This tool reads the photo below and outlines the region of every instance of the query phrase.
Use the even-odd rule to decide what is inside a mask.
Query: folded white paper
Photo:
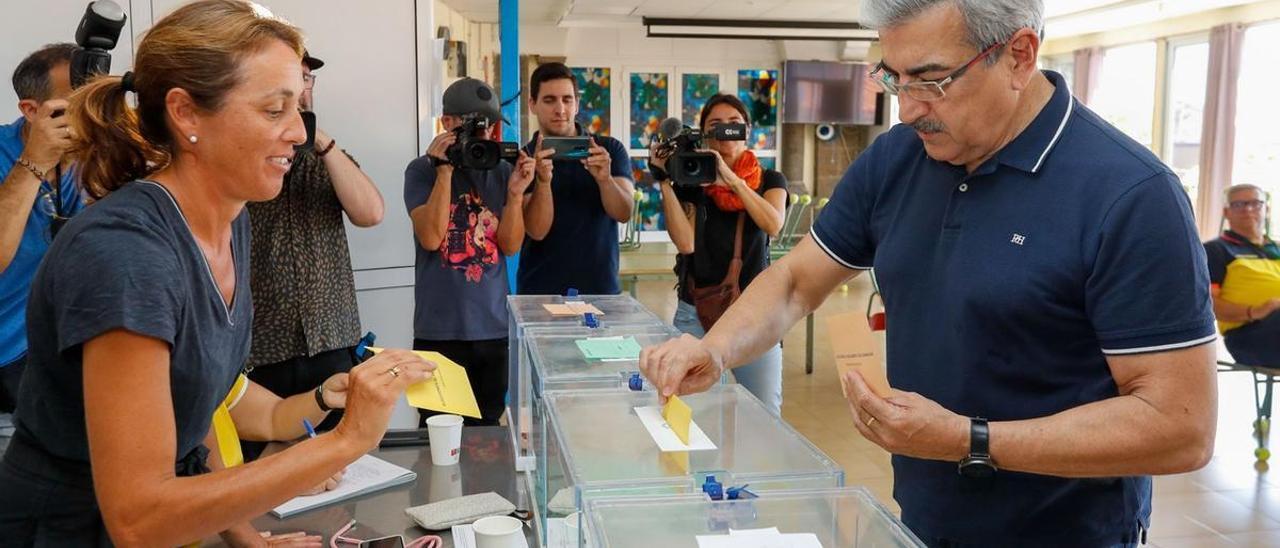
[[[694,421],[690,423],[689,438],[689,444],[684,444],[671,429],[662,416],[661,407],[657,406],[635,407],[634,409],[637,415],[662,452],[714,450],[718,448]]]
[[[343,478],[335,489],[314,495],[295,497],[272,510],[271,514],[283,519],[299,513],[323,506],[339,502],[391,487],[414,481],[417,476],[415,472],[366,454],[347,467]]]
[[[721,535],[697,535],[696,540],[699,548],[823,548],[816,535],[810,533],[798,534],[742,534],[738,532],[737,534]]]

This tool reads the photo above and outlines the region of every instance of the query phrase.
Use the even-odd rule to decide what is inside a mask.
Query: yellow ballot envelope
[[[690,444],[690,425],[692,422],[692,409],[677,396],[672,395],[664,406],[662,412],[663,418],[671,429],[680,440],[680,441],[686,445]]]
[[[437,366],[429,379],[409,386],[406,391],[406,397],[409,404],[414,407],[476,418],[482,417],[466,371],[463,367],[437,352],[423,351],[413,351],[419,356]],[[379,353],[383,348],[369,347],[370,352]]]
[[[874,393],[883,398],[891,395],[884,362],[866,317],[861,312],[849,312],[828,317],[827,322],[831,343],[844,394],[847,398],[849,389],[844,376],[850,370],[858,370]]]

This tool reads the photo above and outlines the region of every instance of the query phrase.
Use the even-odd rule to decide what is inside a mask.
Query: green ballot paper
[[[601,337],[581,339],[575,342],[586,359],[591,360],[631,360],[638,359],[641,351],[641,347],[634,337]]]

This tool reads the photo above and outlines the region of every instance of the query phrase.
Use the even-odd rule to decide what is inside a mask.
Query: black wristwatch
[[[324,402],[323,395],[323,383],[321,385],[317,387],[313,393],[314,393],[315,400],[320,410],[324,412],[328,412],[334,410]]]
[[[971,418],[970,441],[970,454],[959,462],[958,470],[961,475],[970,478],[983,479],[993,477],[997,470],[996,466],[989,452],[989,429],[987,419],[979,417]]]

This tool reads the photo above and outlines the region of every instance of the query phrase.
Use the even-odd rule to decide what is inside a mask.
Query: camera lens
[[[682,162],[682,171],[691,176],[701,176],[702,168],[701,162],[696,159],[687,159]]]

